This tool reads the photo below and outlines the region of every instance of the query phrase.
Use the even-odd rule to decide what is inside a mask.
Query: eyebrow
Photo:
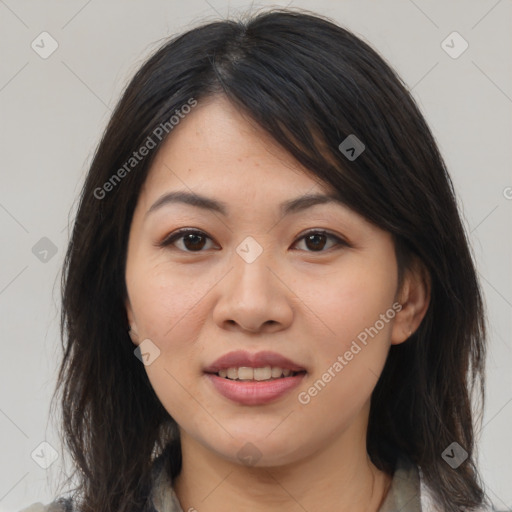
[[[146,216],[165,205],[178,203],[190,205],[204,210],[218,212],[224,216],[228,216],[228,208],[226,203],[195,193],[183,191],[174,191],[161,196],[149,209],[144,216]],[[279,205],[281,214],[283,216],[297,213],[317,205],[333,203],[345,206],[345,203],[337,196],[333,194],[307,194],[296,198],[285,201]]]

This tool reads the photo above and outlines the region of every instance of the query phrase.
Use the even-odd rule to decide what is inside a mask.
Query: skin
[[[382,370],[391,344],[403,343],[419,325],[428,307],[429,291],[419,267],[407,272],[401,289],[397,289],[397,265],[392,236],[341,204],[323,204],[282,218],[277,207],[283,201],[314,192],[325,193],[331,190],[280,148],[223,97],[215,97],[201,103],[177,125],[157,155],[138,199],[129,235],[126,274],[128,296],[126,308],[134,344],[149,338],[160,350],[160,355],[145,369],[158,398],[180,427],[184,466],[173,485],[184,511],[214,512],[222,509],[261,511],[376,511],[385,499],[392,477],[377,469],[369,459],[365,447],[371,393]],[[308,369],[301,386],[270,404],[255,406],[240,405],[218,394],[205,376],[202,369],[224,353],[240,349],[250,351],[271,350],[284,355]],[[403,308],[306,406],[298,401],[298,393],[306,391],[346,352],[359,333],[372,326],[397,300]],[[193,191],[227,203],[229,216],[178,203],[168,204],[148,214],[148,210],[162,195],[177,190]],[[250,265],[235,250],[248,235],[256,239],[264,252]],[[204,231],[206,238],[186,242],[182,237],[166,248],[156,245],[181,227]],[[312,229],[325,229],[350,244],[338,246],[330,237],[308,244],[302,236]],[[236,454],[248,441],[256,447],[261,457],[253,465],[243,463]]]

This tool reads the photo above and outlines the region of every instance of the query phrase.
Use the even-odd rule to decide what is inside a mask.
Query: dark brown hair
[[[192,98],[199,102],[215,95],[224,95],[319,179],[333,187],[347,206],[394,236],[400,275],[413,259],[422,262],[431,283],[431,299],[425,319],[409,341],[392,347],[372,397],[366,449],[378,468],[392,474],[399,456],[406,456],[421,468],[441,510],[452,511],[477,506],[484,498],[475,462],[474,428],[471,399],[477,382],[482,406],[484,397],[485,320],[481,292],[466,234],[458,212],[452,183],[430,130],[408,90],[392,69],[367,43],[331,21],[304,11],[270,10],[241,21],[227,20],[205,24],[167,41],[140,68],[124,92],[103,135],[84,184],[63,270],[61,327],[64,353],[58,379],[62,409],[62,434],[76,466],[79,482],[76,494],[83,512],[125,512],[141,510],[148,498],[152,460],[166,448],[171,450],[171,477],[180,472],[181,460],[176,425],[156,396],[127,333],[125,270],[128,234],[138,196],[152,162],[165,137],[156,140],[156,147],[103,193],[105,186],[154,132]],[[442,452],[454,441],[467,450],[468,458],[455,470],[442,459]],[[364,152],[352,161],[337,148],[352,133],[365,144]]]

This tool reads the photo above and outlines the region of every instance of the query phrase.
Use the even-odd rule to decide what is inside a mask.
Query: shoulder
[[[45,505],[39,502],[34,503],[18,512],[74,512],[73,504],[71,499],[60,498],[50,503]]]
[[[169,450],[167,450],[152,462],[151,478],[152,482],[151,489],[151,496],[142,512],[155,512],[161,510],[167,512],[183,512],[179,504],[179,502],[172,487],[172,482],[167,473],[166,468],[166,463],[168,459]],[[79,512],[76,502],[71,498],[60,497],[54,501],[45,505],[39,502],[30,505],[19,512]]]

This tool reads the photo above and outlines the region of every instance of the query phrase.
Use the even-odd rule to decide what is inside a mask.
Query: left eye
[[[311,231],[307,233],[298,239],[298,242],[304,240],[306,244],[311,244],[316,250],[308,252],[322,252],[321,249],[325,248],[325,240],[330,239],[334,241],[334,246],[347,246],[348,244],[338,237],[328,232],[320,230],[321,231]],[[320,248],[320,251],[317,250]]]
[[[205,245],[205,240],[211,240],[211,238],[202,231],[194,230],[181,230],[172,234],[157,245],[161,247],[167,247],[172,245],[176,245],[176,242],[180,241],[182,246],[178,248],[185,252],[201,252]],[[313,230],[298,238],[294,245],[304,240],[306,247],[315,249],[306,252],[324,252],[326,238],[334,241],[334,246],[347,246],[347,243],[333,234],[322,230]]]

